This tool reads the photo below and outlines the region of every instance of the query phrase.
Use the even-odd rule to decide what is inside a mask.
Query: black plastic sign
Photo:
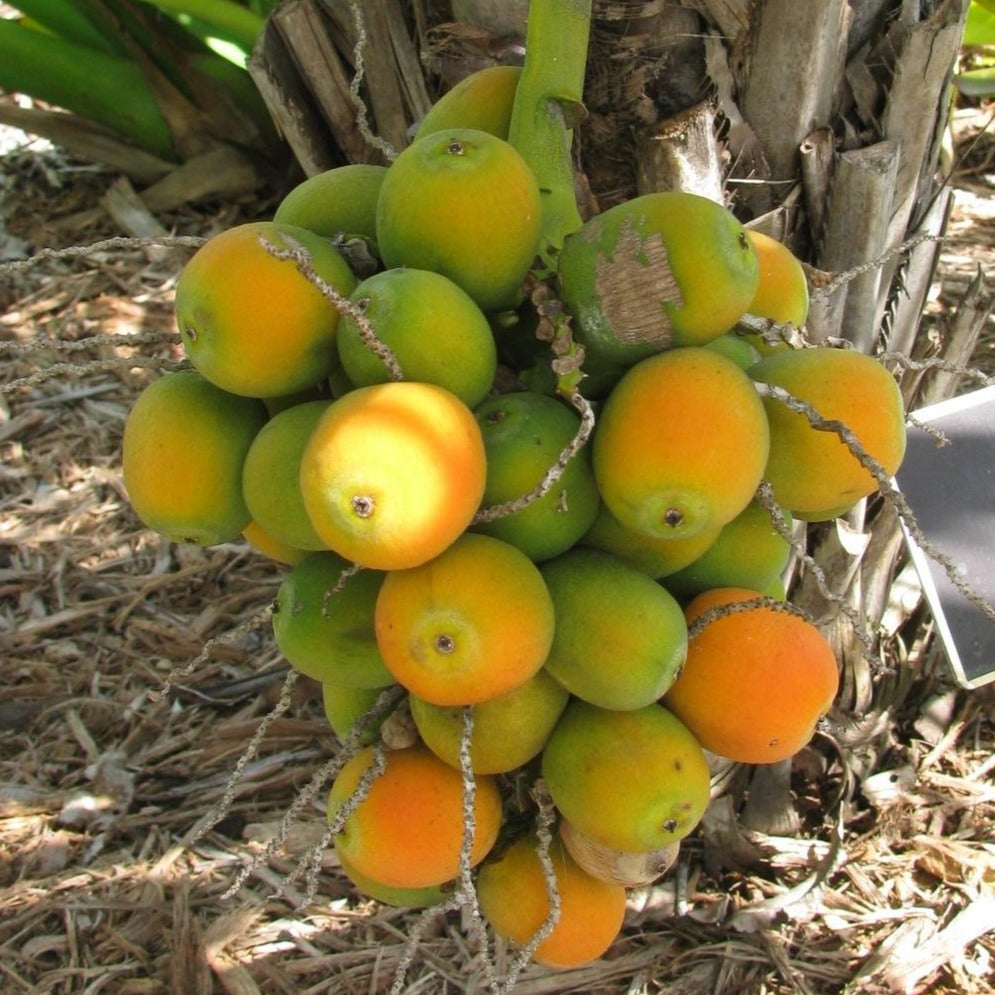
[[[906,499],[925,538],[951,561],[959,579],[990,606],[995,605],[995,385],[926,406],[912,413],[914,421],[939,430],[949,443],[941,446],[927,430],[910,425],[906,454],[895,481]],[[995,681],[995,623],[983,609],[964,594],[950,578],[945,567],[927,554],[906,530],[906,540],[956,680],[969,689]]]

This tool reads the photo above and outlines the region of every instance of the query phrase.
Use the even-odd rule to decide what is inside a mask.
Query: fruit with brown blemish
[[[639,196],[596,215],[566,239],[557,265],[560,292],[573,318],[573,337],[584,345],[591,365],[624,368],[656,352],[678,346],[702,345],[730,330],[748,309],[756,291],[760,272],[755,247],[741,223],[721,204],[687,191],[666,191]]]

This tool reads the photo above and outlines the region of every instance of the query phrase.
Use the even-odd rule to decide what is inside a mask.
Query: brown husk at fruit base
[[[277,851],[256,865],[233,897],[225,895],[241,869],[258,858],[314,771],[336,754],[314,683],[299,679],[270,723],[222,821],[192,846],[179,845],[192,827],[215,809],[239,755],[280,696],[285,670],[264,615],[283,573],[240,543],[208,550],[170,544],[146,531],[131,513],[120,481],[119,440],[129,404],[156,370],[132,364],[138,353],[167,366],[180,358],[170,306],[176,274],[190,248],[147,246],[94,252],[0,275],[4,385],[67,361],[77,368],[0,395],[0,990],[13,992],[284,993],[388,991],[402,962],[405,992],[481,992],[513,966],[513,953],[492,940],[484,951],[464,910],[426,919],[358,897],[327,848],[318,854],[315,902],[297,912],[307,882],[284,879],[322,838],[324,819],[320,793]],[[889,560],[881,595],[886,634],[873,666],[849,642],[844,690],[860,721],[827,727],[792,763],[751,781],[749,769],[732,766],[716,773],[719,797],[672,871],[651,887],[633,891],[624,932],[604,960],[557,974],[530,965],[518,977],[515,992],[987,993],[995,970],[994,689],[956,690],[914,580]],[[113,176],[59,154],[27,148],[4,155],[6,231],[32,248],[85,245],[120,232],[98,205]],[[992,266],[991,139],[976,147],[961,180],[925,322],[928,330],[952,318],[978,267]],[[272,212],[272,204],[248,199],[159,215],[166,231],[195,238]],[[214,638],[209,655],[162,700],[153,697],[171,669],[188,664]],[[995,335],[988,317],[971,364],[992,375]],[[419,921],[424,928],[414,948],[406,938]],[[138,332],[157,340],[128,344]],[[962,137],[978,122],[961,121]]]

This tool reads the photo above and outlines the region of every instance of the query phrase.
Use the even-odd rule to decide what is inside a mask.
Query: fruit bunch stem
[[[535,0],[530,4],[523,73],[517,89],[508,138],[530,165],[539,183],[543,215],[540,253],[545,267],[562,246],[564,238],[582,225],[574,185],[571,155],[573,127],[583,116],[583,92],[591,18],[591,0]]]

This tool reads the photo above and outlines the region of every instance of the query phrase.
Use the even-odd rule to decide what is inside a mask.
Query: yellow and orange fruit
[[[559,916],[548,935],[538,943],[532,956],[537,963],[556,970],[578,967],[596,960],[608,950],[621,931],[626,913],[626,892],[623,886],[606,882],[591,875],[578,865],[558,837],[554,837],[548,853],[559,906]],[[522,947],[530,942],[550,916],[549,886],[535,840],[526,836],[517,839],[482,865],[478,874],[477,888],[481,911],[496,933]]]
[[[372,778],[368,792],[345,819],[340,832],[334,838],[336,850],[344,861],[359,874],[390,888],[419,889],[436,887],[456,878],[460,871],[460,857],[464,836],[464,788],[461,774],[421,744],[403,749],[386,751],[383,771],[377,775],[372,769],[377,750],[369,746],[347,760],[332,784],[328,801],[328,821],[333,823],[342,807],[351,800],[365,774]],[[474,838],[469,853],[471,867],[479,864],[495,844],[502,819],[502,803],[495,780],[481,774],[475,778],[473,808],[475,827]]]
[[[207,379],[231,393],[258,398],[281,396],[310,388],[329,375],[338,362],[336,344],[339,312],[293,261],[273,254],[300,246],[314,272],[342,296],[347,298],[357,283],[352,271],[332,243],[306,229],[269,220],[234,226],[211,237],[184,266],[177,281],[174,307],[183,349],[196,369]]]
[[[486,482],[486,458],[480,430],[471,410],[451,392],[437,385],[408,381],[394,381],[351,390],[332,403],[313,430],[301,459],[300,486],[307,515],[317,534],[328,547],[348,559],[373,569],[394,570],[417,566],[440,554],[467,528],[479,506]]]
[[[670,349],[643,360],[628,370],[604,401],[591,443],[594,473],[603,501],[614,516],[627,528],[661,538],[686,538],[719,529],[741,512],[753,497],[764,475],[770,446],[767,415],[751,378],[729,359],[701,346]]]
[[[377,209],[377,240],[385,266],[435,270],[459,284],[485,312],[512,308],[521,300],[521,287],[536,254],[540,231],[540,190],[530,167],[510,143],[483,130],[449,127],[414,141],[390,164],[380,192]]]
[[[397,681],[413,694],[433,704],[447,706],[472,705],[505,694],[534,676],[546,660],[553,637],[554,613],[552,600],[537,566],[515,547],[491,536],[465,533],[440,555],[417,567],[388,572],[378,595],[375,614],[377,643],[386,664]]]
[[[123,481],[133,510],[147,527],[175,541],[186,541],[212,546],[239,538],[252,519],[242,493],[242,469],[251,444],[266,421],[266,411],[261,401],[235,395],[218,387],[194,371],[176,371],[154,381],[143,390],[133,404],[125,424],[122,446]]]

